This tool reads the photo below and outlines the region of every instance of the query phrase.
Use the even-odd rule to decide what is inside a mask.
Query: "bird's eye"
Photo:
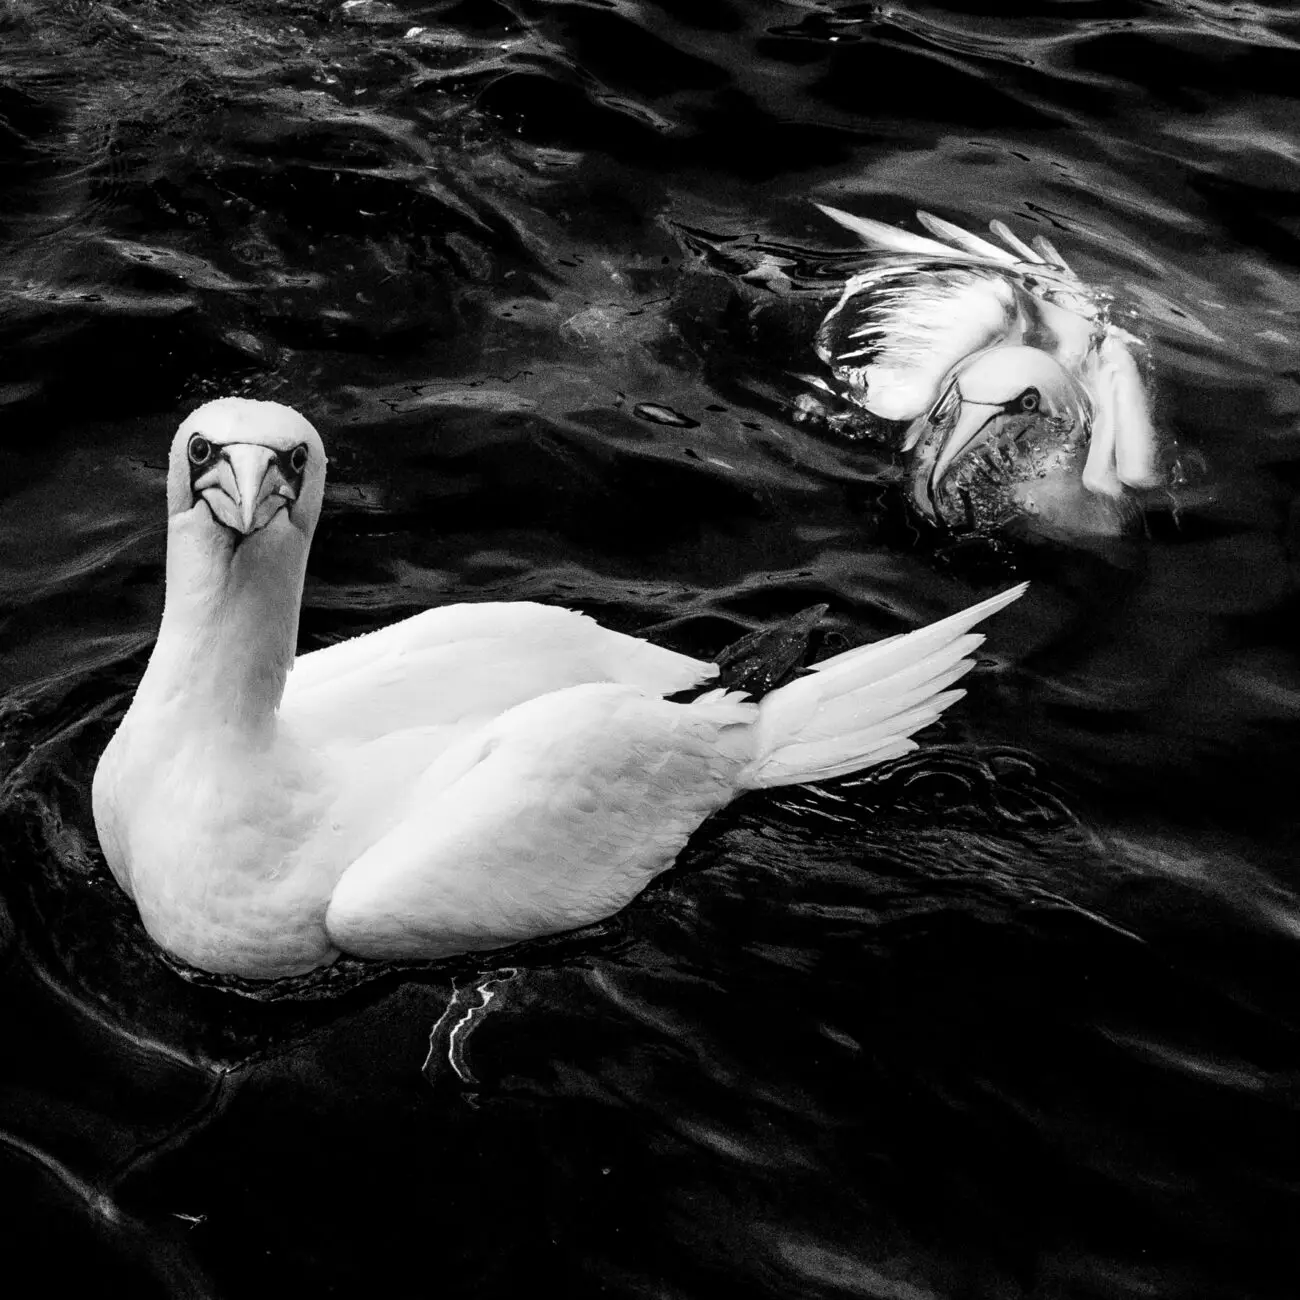
[[[302,473],[307,464],[309,452],[306,444],[300,444],[291,451],[289,459],[290,466],[293,472],[298,474]]]
[[[213,453],[213,445],[201,435],[195,434],[188,443],[188,456],[191,463],[196,466],[203,466],[211,460]]]
[[[1038,409],[1041,401],[1039,391],[1030,387],[1017,400],[1017,405],[1020,411],[1027,413],[1032,412]]]

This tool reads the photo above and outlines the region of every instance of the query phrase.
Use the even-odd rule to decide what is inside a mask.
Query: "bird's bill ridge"
[[[273,449],[254,443],[229,443],[217,448],[213,465],[193,480],[195,499],[204,499],[217,521],[245,537],[262,529],[297,497],[297,491],[284,474]]]

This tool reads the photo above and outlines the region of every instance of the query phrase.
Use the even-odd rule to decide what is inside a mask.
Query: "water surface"
[[[1296,653],[1300,124],[1294,89],[1300,23],[1286,5],[1085,1],[1019,6],[741,2],[75,4],[0,5],[0,1145],[6,1272],[52,1294],[93,1284],[141,1296],[418,1295],[1017,1297],[1267,1297],[1293,1294],[1300,933],[1294,843],[1300,676]],[[674,870],[623,913],[595,929],[483,961],[349,978],[268,1001],[185,979],[159,959],[100,862],[89,814],[89,775],[145,664],[161,605],[165,447],[183,413],[223,392],[288,401],[319,425],[331,450],[330,489],[309,572],[301,640],[310,649],[453,599],[544,599],[700,655],[821,601],[833,644],[893,634],[1026,575],[1031,594],[997,620],[966,698],[913,757],[865,781],[745,799],[702,831]],[[915,527],[888,453],[792,421],[788,372],[811,365],[807,314],[702,262],[696,237],[843,249],[809,199],[904,223],[916,209],[1048,235],[1082,273],[1143,314],[1159,379],[1157,415],[1185,467],[1186,487],[1134,537],[1092,548],[966,549]]]

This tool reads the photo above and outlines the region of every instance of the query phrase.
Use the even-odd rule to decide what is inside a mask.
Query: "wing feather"
[[[1017,254],[1020,260],[1030,265],[1043,263],[1043,259],[1039,253],[1023,241],[1002,221],[995,219],[990,224],[990,231],[1005,243],[1013,252]]]
[[[909,420],[924,412],[936,399],[944,376],[963,358],[998,343],[1018,341],[1021,330],[1017,294],[1002,276],[972,266],[918,267],[911,265],[879,267],[850,280],[839,303],[824,321],[817,339],[817,352],[858,403],[883,420]]]
[[[973,256],[1000,265],[1015,265],[1016,259],[1009,252],[946,220],[924,211],[917,211],[917,218],[932,234],[947,240],[950,245],[969,253]]]
[[[493,947],[590,923],[618,911],[674,860],[700,822],[735,796],[737,776],[752,756],[756,706],[729,695],[676,706],[624,687],[587,685],[527,702],[446,752],[419,781],[405,818],[347,868],[334,892],[325,922],[336,945],[355,955],[428,957]]]
[[[944,244],[883,223],[870,218],[862,217],[825,205],[814,203],[816,207],[833,220],[856,235],[869,245],[881,251],[912,254],[950,256],[953,250]]]
[[[1034,247],[1042,256],[1045,262],[1059,270],[1073,276],[1073,273],[1063,257],[1051,242],[1044,235],[1036,235],[1033,240]]]
[[[319,743],[346,740],[358,743],[398,730],[459,723],[470,718],[488,718],[535,696],[582,683],[609,682],[635,687],[655,695],[671,694],[714,678],[716,666],[605,628],[583,614],[530,602],[487,602],[436,608],[377,631],[300,657],[289,675],[280,714]]]

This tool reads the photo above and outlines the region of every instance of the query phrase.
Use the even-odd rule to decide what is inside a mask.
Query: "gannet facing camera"
[[[718,667],[602,627],[585,615],[528,602],[451,605],[295,659],[300,602],[309,548],[322,505],[327,460],[320,438],[304,417],[277,403],[225,398],[204,405],[182,423],[170,450],[165,604],[159,636],[135,697],[100,761],[93,782],[94,819],[106,861],[155,941],[183,962],[214,972],[264,979],[303,973],[346,953],[369,958],[436,958],[577,928],[619,911],[674,860],[700,822],[745,791],[849,774],[913,750],[911,738],[965,692],[953,688],[982,639],[972,627],[1022,594],[1019,586],[922,629],[836,655],[758,701],[715,688],[684,704],[664,698],[714,679]]]
[[[1050,243],[1040,237],[1029,247],[999,221],[990,226],[1004,248],[923,212],[917,217],[936,238],[927,238],[817,204],[825,214],[860,237],[872,256],[868,268],[851,277],[818,332],[817,353],[833,374],[828,388],[880,421],[906,423],[900,446],[908,453],[911,502],[929,520],[956,529],[992,530],[1022,516],[1073,532],[1115,532],[1134,511],[1132,494],[1163,481],[1145,381],[1134,354],[1140,341],[1111,321],[1105,297],[1079,280]]]

